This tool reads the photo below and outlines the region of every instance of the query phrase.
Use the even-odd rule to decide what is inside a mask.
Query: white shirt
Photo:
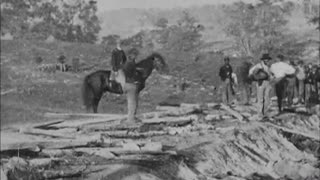
[[[283,62],[277,62],[273,64],[272,64],[270,68],[271,73],[276,77],[274,78],[282,78],[286,76],[287,75],[291,75],[295,73],[296,69],[292,66],[287,63]]]
[[[265,72],[269,74],[270,70],[269,72],[269,67],[262,62],[259,63],[255,65],[251,68],[250,67],[249,74],[250,75],[252,75],[255,71],[255,70],[259,69],[263,69]]]

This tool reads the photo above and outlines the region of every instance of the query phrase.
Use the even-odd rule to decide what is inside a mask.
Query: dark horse
[[[123,94],[123,92],[120,84],[116,82],[112,81],[112,83],[109,79],[111,71],[109,70],[99,70],[88,75],[84,79],[82,89],[82,96],[84,104],[88,112],[92,110],[95,113],[97,113],[98,105],[101,98],[104,93],[107,92],[118,94]],[[155,68],[160,73],[166,73],[169,71],[166,63],[163,57],[158,53],[153,53],[146,58],[140,61],[136,64],[137,76],[138,81],[137,86],[137,96],[140,91],[144,89],[145,85],[145,82]]]

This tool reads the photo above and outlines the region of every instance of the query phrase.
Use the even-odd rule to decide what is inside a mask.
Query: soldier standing
[[[231,62],[230,61],[229,57],[225,57],[224,59],[224,63],[226,63],[220,68],[219,75],[221,79],[222,83],[221,87],[222,95],[222,99],[223,103],[229,105],[231,98],[232,94],[234,93],[232,89],[232,85],[231,76],[233,72],[232,68],[229,62]]]

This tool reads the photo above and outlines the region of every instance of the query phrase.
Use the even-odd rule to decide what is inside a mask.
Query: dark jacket
[[[226,65],[224,65],[220,68],[219,75],[222,81],[224,81],[228,78],[232,79],[231,78],[232,72],[233,72],[232,68],[230,64]]]
[[[124,65],[123,69],[126,76],[126,82],[128,83],[132,83],[136,81],[137,79],[136,64],[134,60],[128,60]]]
[[[307,69],[306,72],[306,76],[305,83],[308,84],[313,84],[314,82],[314,76],[315,76],[314,72],[311,71],[313,70]]]
[[[124,51],[122,50],[120,50],[116,48],[112,52],[112,56],[111,63],[112,69],[113,71],[117,71],[125,64],[127,59]]]

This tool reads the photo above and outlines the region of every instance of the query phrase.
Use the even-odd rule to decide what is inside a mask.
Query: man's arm
[[[250,68],[249,72],[248,76],[249,74],[249,76],[253,74],[256,69],[258,68],[258,64],[254,65],[254,66]]]

